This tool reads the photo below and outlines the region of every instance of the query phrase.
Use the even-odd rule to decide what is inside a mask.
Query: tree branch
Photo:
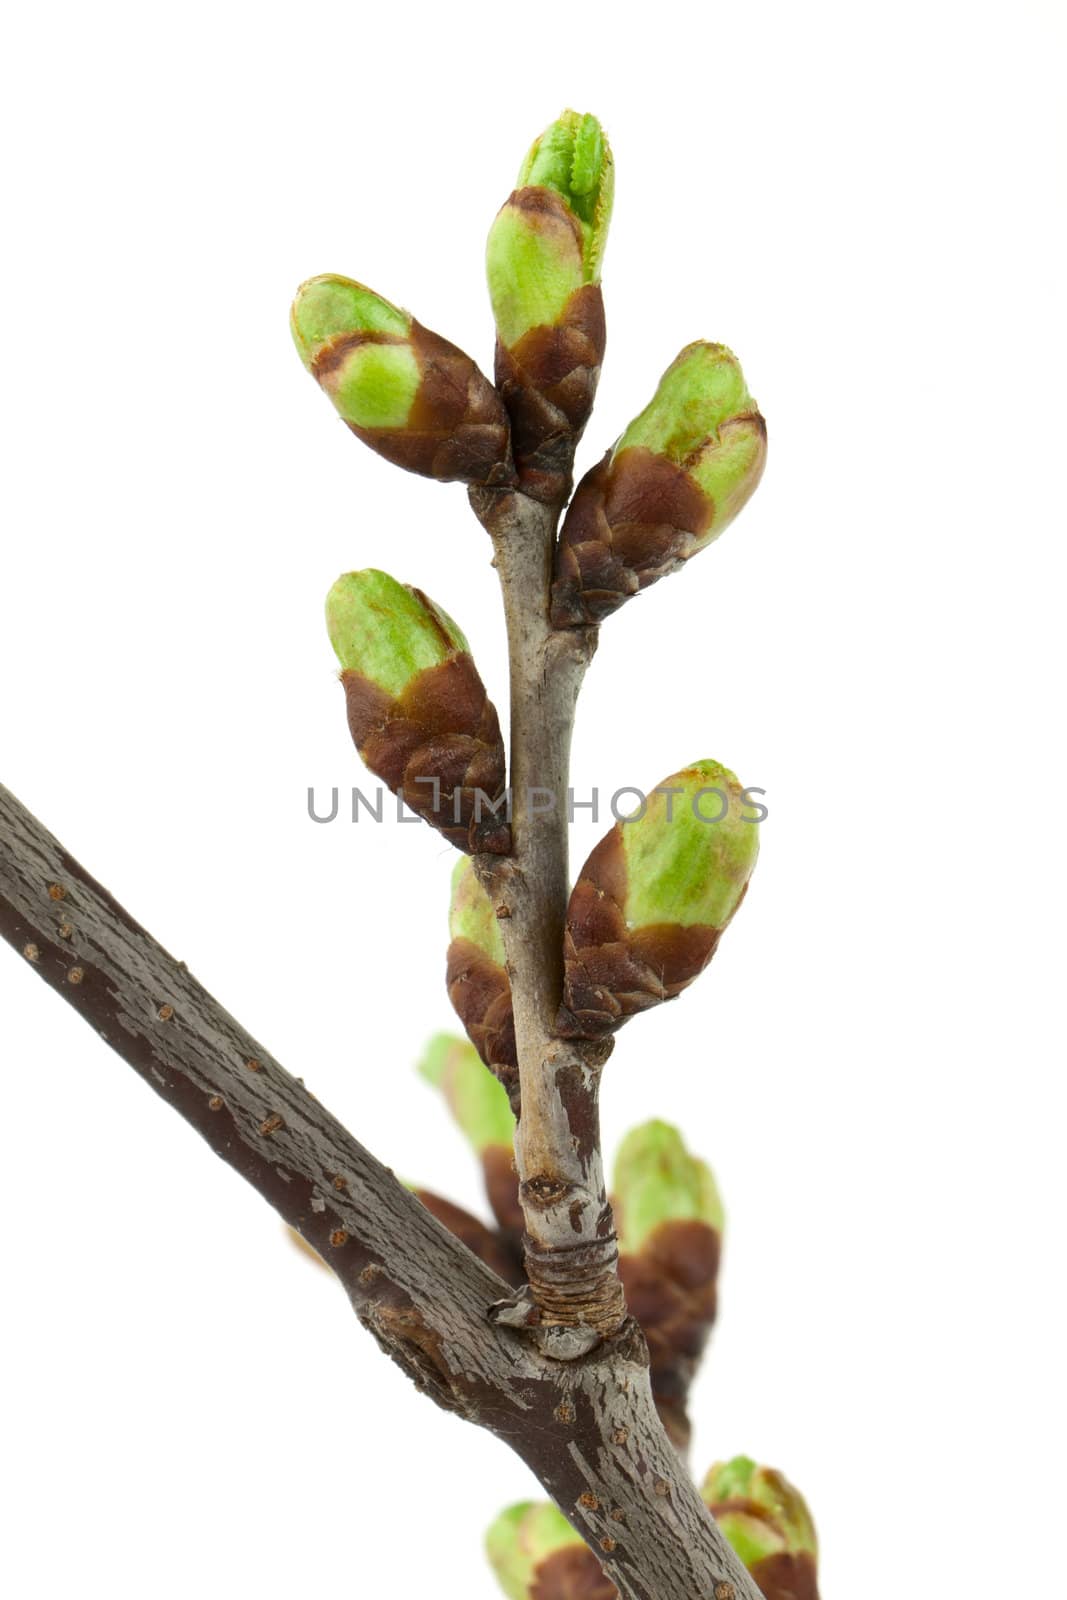
[[[165,1099],[334,1267],[363,1323],[424,1392],[445,1408],[498,1434],[527,1463],[594,1551],[626,1600],[761,1600],[758,1590],[724,1541],[662,1430],[653,1405],[644,1342],[632,1322],[584,1359],[561,1362],[544,1357],[527,1339],[488,1320],[489,1305],[507,1292],[504,1282],[473,1256],[254,1039],[70,857],[44,827],[0,785],[0,935]]]
[[[471,504],[493,538],[509,638],[511,718],[512,853],[506,858],[481,857],[477,864],[482,881],[498,907],[511,985],[519,1069],[521,1112],[516,1135],[516,1162],[526,1229],[525,1254],[530,1291],[546,1347],[561,1357],[589,1350],[598,1338],[616,1334],[626,1317],[614,1223],[606,1192],[600,1142],[598,1098],[601,1070],[613,1043],[560,1040],[555,1025],[562,989],[563,935],[568,895],[568,791],[570,747],[577,695],[597,641],[596,628],[554,631],[548,617],[557,510],[519,494],[474,490]]]
[[[77,864],[5,788],[0,789],[0,932],[42,977],[285,1218],[332,1266],[362,1319],[382,1338],[396,1332],[391,1351],[442,1404],[462,1411],[470,1396],[458,1382],[463,1374],[476,1385],[499,1383],[502,1343],[486,1338],[485,1307],[508,1288],[437,1224],[415,1197],[367,1151],[253,1038]],[[436,1370],[418,1345],[438,1347]],[[442,1280],[453,1290],[443,1305],[438,1296]]]

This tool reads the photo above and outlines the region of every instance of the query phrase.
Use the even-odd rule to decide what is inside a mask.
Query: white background
[[[676,349],[698,335],[731,344],[770,423],[770,465],[757,498],[719,544],[608,623],[579,715],[575,785],[646,784],[709,754],[767,790],[770,813],[752,893],[707,976],[680,1003],[625,1030],[606,1079],[606,1142],[650,1114],[676,1119],[717,1170],[730,1212],[720,1328],[695,1398],[695,1466],[741,1450],[781,1466],[808,1494],[821,1529],[826,1597],[1062,1593],[1062,1036],[1063,812],[1060,684],[1064,326],[1058,112],[1064,45],[1050,5],[668,5],[640,13],[542,2],[535,7],[206,6],[44,6],[9,19],[4,77],[4,547],[0,578],[3,780],[295,1072],[397,1171],[478,1203],[473,1166],[412,1067],[427,1033],[451,1022],[442,980],[449,853],[427,829],[311,824],[305,790],[360,782],[320,612],[338,572],[374,563],[426,588],[463,622],[499,703],[505,662],[488,549],[460,490],[403,476],[359,446],[298,366],[285,321],[293,288],[323,269],[360,276],[489,364],[482,241],[530,139],[567,103],[601,115],[618,157],[616,218],[605,266],[610,346],[583,470],[641,406]],[[2,1578],[20,1600],[99,1592],[122,1597],[495,1594],[478,1542],[498,1507],[537,1488],[505,1448],[431,1408],[370,1345],[334,1284],[288,1246],[273,1215],[9,951],[0,951],[5,1262]],[[575,827],[578,861],[603,829]]]

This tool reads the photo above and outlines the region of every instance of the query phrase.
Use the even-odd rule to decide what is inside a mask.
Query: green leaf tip
[[[533,143],[519,170],[516,188],[545,187],[557,193],[582,225],[584,282],[597,282],[612,207],[614,190],[614,164],[612,155],[601,125],[594,115],[565,110]]]
[[[724,1223],[723,1204],[712,1172],[705,1162],[690,1154],[678,1129],[662,1120],[652,1120],[631,1130],[621,1143],[615,1160],[613,1187],[620,1251],[636,1254],[660,1225],[672,1221],[701,1221],[721,1234]]]
[[[340,576],[328,592],[325,609],[329,638],[343,671],[358,673],[394,699],[403,693],[420,673],[470,649],[467,640],[452,618],[419,590],[402,583],[379,569],[365,569]]]
[[[633,929],[663,924],[725,928],[739,905],[759,853],[759,828],[736,775],[714,760],[701,760],[665,779],[649,797],[643,813],[619,825],[627,872],[626,922]]]
[[[508,1600],[531,1600],[540,1564],[558,1550],[584,1542],[556,1506],[550,1502],[520,1502],[502,1511],[487,1530],[486,1550],[491,1567]]]
[[[485,1066],[473,1045],[456,1035],[440,1033],[429,1042],[418,1069],[423,1078],[441,1091],[452,1117],[478,1155],[493,1145],[511,1146],[514,1137],[515,1121],[505,1089]]]
[[[567,111],[534,142],[520,169],[517,187],[494,221],[487,244],[487,278],[499,338],[504,348],[513,348],[531,329],[563,326],[575,305],[574,296],[584,287],[598,284],[610,217],[613,192],[613,160],[597,118]]]

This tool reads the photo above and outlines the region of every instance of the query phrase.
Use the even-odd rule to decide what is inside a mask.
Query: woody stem
[[[512,855],[505,858],[479,858],[478,869],[500,919],[512,992],[522,1107],[514,1145],[524,1219],[526,1272],[542,1326],[559,1354],[575,1353],[618,1330],[626,1316],[612,1215],[607,1199],[600,1144],[598,1101],[600,1074],[612,1043],[560,1040],[555,1027],[562,987],[564,926],[569,889],[567,857],[569,753],[578,692],[597,643],[596,628],[553,630],[548,611],[557,510],[517,493],[474,494],[471,503],[493,538],[509,639],[511,718]]]
[[[438,1224],[420,1202],[195,981],[185,965],[172,959],[19,803],[0,785],[0,939],[12,944],[24,966],[46,982],[328,1261],[341,1280],[360,1319],[419,1388],[443,1407],[495,1433],[517,1451],[594,1550],[622,1600],[760,1600],[759,1591],[730,1550],[663,1432],[652,1401],[644,1344],[632,1322],[581,1361],[552,1361],[506,1327],[492,1328],[485,1307],[506,1293],[506,1285]],[[98,1158],[122,1161],[124,1142],[141,1137],[131,1123],[121,1127],[93,1126],[85,1135]],[[47,1034],[27,1060],[47,1075]],[[42,1132],[42,1171],[49,1179],[47,1117]],[[130,1191],[130,1206],[151,1205],[151,1192]]]

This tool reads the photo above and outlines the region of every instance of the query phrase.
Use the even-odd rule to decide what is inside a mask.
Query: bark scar
[[[440,1334],[429,1326],[414,1307],[399,1307],[380,1301],[370,1301],[356,1309],[359,1320],[375,1339],[379,1346],[411,1379],[419,1390],[429,1396],[444,1410],[465,1416],[468,1407],[455,1384],[452,1373],[442,1352]]]

